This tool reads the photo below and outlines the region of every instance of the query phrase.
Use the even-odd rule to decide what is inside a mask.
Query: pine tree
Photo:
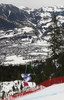
[[[45,64],[43,75],[43,79],[44,81],[55,77],[55,69],[53,64],[52,63],[52,59],[51,58],[47,58]]]
[[[63,35],[62,28],[60,27],[56,18],[56,16],[54,16],[53,21],[50,27],[50,37],[49,41],[50,45],[49,47],[50,51],[49,54],[52,59],[53,64],[54,62],[55,67],[59,67],[59,64],[57,62],[60,52],[62,52],[63,42]]]

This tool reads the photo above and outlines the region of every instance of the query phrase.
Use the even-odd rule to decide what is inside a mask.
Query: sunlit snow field
[[[64,100],[64,83],[60,83],[62,84],[56,84],[48,87],[42,90],[40,90],[34,93],[28,94],[19,98],[15,99],[16,100]]]

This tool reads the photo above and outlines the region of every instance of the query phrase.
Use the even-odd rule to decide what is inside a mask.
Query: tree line
[[[49,34],[50,38],[48,42],[49,42],[49,46],[48,49],[49,47],[48,58],[46,60],[44,70],[44,75],[48,77],[47,79],[52,78],[59,77],[60,76],[64,76],[64,27],[62,24],[61,26],[57,19],[55,15],[54,16],[54,17],[52,21],[52,24],[50,26],[50,33]],[[46,80],[46,78],[43,79]]]

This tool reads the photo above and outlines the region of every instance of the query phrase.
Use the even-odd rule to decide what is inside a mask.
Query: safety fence
[[[37,91],[45,88],[54,84],[56,84],[63,83],[64,81],[64,76],[61,77],[53,78],[45,81],[42,83],[32,88],[20,93],[16,94],[12,96],[10,96],[6,98],[0,99],[1,100],[16,100],[14,99],[19,98],[25,95],[28,95],[29,94]]]
[[[63,83],[64,81],[64,76],[61,77],[53,78],[45,81],[39,85],[42,85],[46,87],[50,86],[54,84],[56,84]]]

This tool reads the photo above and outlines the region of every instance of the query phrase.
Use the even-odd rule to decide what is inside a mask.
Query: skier
[[[30,85],[26,82],[29,82],[31,80],[31,76],[29,75],[33,75],[33,73],[27,74],[23,74],[22,72],[21,76],[24,80],[24,86],[28,86]]]
[[[22,72],[21,76],[24,80],[25,81],[27,82],[31,80],[31,76],[29,75],[33,75],[33,73],[27,74],[23,74]]]

